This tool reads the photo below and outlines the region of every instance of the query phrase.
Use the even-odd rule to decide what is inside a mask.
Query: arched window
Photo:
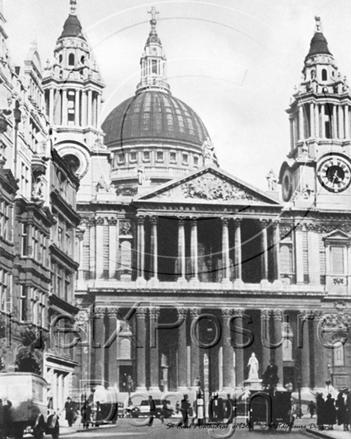
[[[75,62],[75,58],[73,53],[70,53],[69,56],[68,63],[70,66],[74,66]]]
[[[327,80],[327,71],[326,69],[322,69],[322,80],[325,81]]]
[[[59,63],[62,63],[63,58],[62,55],[63,54],[59,55]]]

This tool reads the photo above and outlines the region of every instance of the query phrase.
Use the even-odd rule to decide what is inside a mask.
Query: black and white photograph
[[[351,88],[351,2],[347,0],[27,0],[0,0],[0,439],[41,438],[88,439],[351,439]]]

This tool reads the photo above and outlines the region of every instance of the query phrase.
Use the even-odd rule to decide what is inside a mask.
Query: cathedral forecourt
[[[351,387],[351,341],[327,348],[338,341],[331,337],[340,324],[345,334],[350,324],[351,226],[350,219],[351,183],[350,114],[351,96],[346,80],[339,72],[322,31],[319,17],[303,69],[304,78],[295,91],[288,112],[291,130],[290,151],[280,170],[281,201],[275,184],[269,192],[258,189],[220,168],[210,135],[198,114],[186,104],[172,95],[166,74],[167,62],[157,28],[157,11],[151,7],[150,31],[140,61],[140,81],[133,96],[115,107],[99,127],[104,84],[76,12],[76,2],[71,0],[71,10],[55,49],[55,62],[47,68],[43,81],[48,116],[54,131],[55,147],[81,180],[76,205],[80,217],[78,251],[79,266],[75,296],[80,308],[77,323],[86,337],[75,349],[78,363],[74,386],[78,389],[82,380],[92,389],[101,386],[114,388],[122,398],[135,391],[158,396],[165,391],[191,394],[199,385],[208,392],[232,393],[243,388],[249,359],[255,353],[261,375],[272,357],[278,368],[279,388],[291,383],[294,391],[300,388],[308,397],[308,389],[323,387],[326,379],[331,377],[336,388]]]

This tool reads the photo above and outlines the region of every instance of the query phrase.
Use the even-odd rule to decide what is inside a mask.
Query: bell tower
[[[107,181],[109,172],[107,148],[103,145],[103,133],[100,128],[100,116],[103,90],[105,86],[102,79],[91,49],[83,33],[81,24],[77,15],[77,0],[70,0],[70,8],[69,15],[64,24],[62,33],[57,40],[54,52],[54,63],[47,62],[43,84],[45,92],[45,102],[47,115],[53,131],[54,145],[60,155],[64,157],[69,166],[73,169],[81,181],[78,198],[84,195],[84,199],[90,196],[91,188],[98,182],[102,175]]]
[[[292,206],[304,208],[334,209],[343,209],[351,203],[351,176],[350,121],[351,97],[346,77],[341,75],[336,64],[333,56],[329,50],[327,41],[323,33],[320,17],[315,17],[316,22],[314,35],[311,41],[309,52],[305,58],[301,82],[295,89],[290,105],[287,111],[290,123],[290,137],[291,143],[287,161],[283,163],[280,173],[280,180],[283,200]]]

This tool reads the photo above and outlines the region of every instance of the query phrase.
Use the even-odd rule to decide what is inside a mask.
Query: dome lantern
[[[156,28],[157,23],[156,16],[159,12],[153,6],[150,11],[147,12],[151,14],[150,26],[151,25],[149,36],[145,45],[143,54],[140,61],[141,69],[141,79],[137,87],[137,92],[147,89],[155,89],[162,90],[169,93],[170,88],[168,83],[166,81],[166,59],[160,38],[158,36]]]

